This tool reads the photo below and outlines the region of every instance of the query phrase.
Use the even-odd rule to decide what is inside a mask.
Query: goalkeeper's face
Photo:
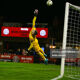
[[[32,35],[37,35],[37,30],[32,30]]]

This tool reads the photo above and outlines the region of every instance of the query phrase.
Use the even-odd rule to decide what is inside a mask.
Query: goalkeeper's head
[[[34,36],[38,34],[37,30],[32,30],[32,35]]]

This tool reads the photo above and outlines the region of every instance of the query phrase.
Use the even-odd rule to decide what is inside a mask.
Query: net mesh
[[[78,79],[79,80],[80,78],[80,51],[79,53],[80,47],[80,8],[73,5],[70,5],[69,3],[69,12],[68,19],[68,23],[67,28],[68,26],[67,30],[67,34],[66,49],[68,49],[76,52],[72,53],[66,53],[66,57],[65,64],[66,64],[65,69],[65,74],[66,76],[74,79]]]

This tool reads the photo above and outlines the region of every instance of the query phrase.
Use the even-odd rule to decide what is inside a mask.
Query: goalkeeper
[[[46,59],[47,56],[44,52],[40,47],[38,41],[37,37],[36,39],[37,31],[35,27],[35,24],[38,12],[37,8],[36,10],[35,8],[34,14],[33,23],[31,31],[30,30],[29,37],[30,45],[28,49],[29,52],[32,48],[33,48],[38,55],[43,59],[45,64],[49,63],[48,62],[48,59]]]

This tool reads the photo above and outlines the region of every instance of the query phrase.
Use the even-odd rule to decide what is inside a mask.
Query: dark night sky
[[[52,21],[55,17],[56,16],[60,19],[62,19],[64,16],[65,2],[67,2],[67,1],[71,3],[77,5],[75,4],[79,5],[80,4],[80,0],[53,0],[53,5],[49,7],[46,5],[46,1],[48,0],[15,0],[17,1],[13,0],[7,1],[8,0],[4,1],[4,5],[2,6],[3,10],[5,16],[9,16],[6,18],[6,21],[14,21],[27,22],[31,22],[33,17],[33,12],[35,8],[36,10],[36,7],[39,11],[38,20],[36,21],[41,22],[52,22]]]

